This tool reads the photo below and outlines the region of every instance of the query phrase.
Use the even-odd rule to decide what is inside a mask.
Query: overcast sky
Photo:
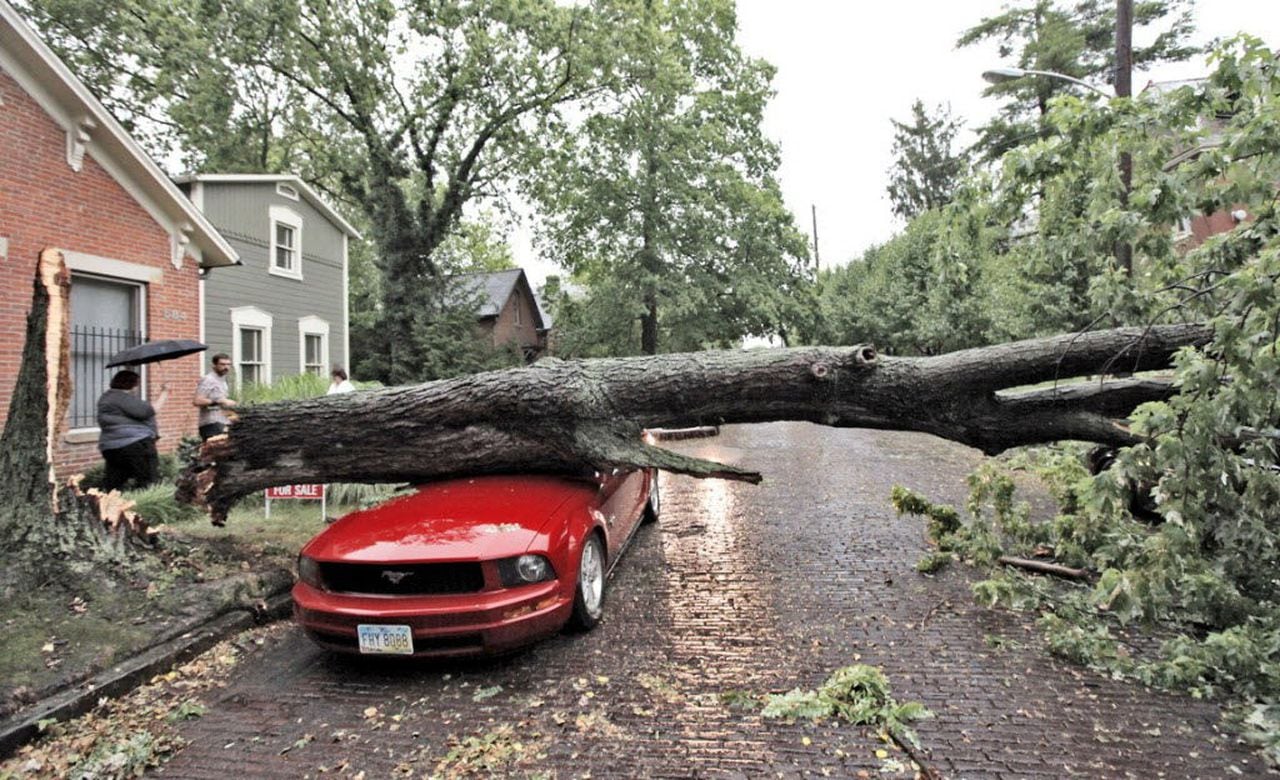
[[[766,112],[765,130],[782,148],[781,182],[786,201],[804,231],[811,231],[811,204],[817,207],[819,246],[823,267],[847,262],[871,245],[886,240],[902,225],[894,221],[885,189],[888,169],[892,163],[892,118],[906,120],[916,97],[930,107],[943,102],[971,128],[994,112],[996,101],[982,98],[982,71],[1002,65],[993,47],[953,48],[961,32],[985,17],[998,14],[1008,2],[985,0],[896,0],[884,3],[852,3],[835,0],[739,0],[740,44],[748,54],[769,60],[778,70],[774,83],[777,94]],[[1196,12],[1198,39],[1204,41],[1245,29],[1275,47],[1280,46],[1280,0],[1200,0]],[[1133,75],[1135,93],[1151,79],[1166,80],[1204,75],[1202,60]]]
[[[956,50],[954,44],[961,32],[986,17],[1000,13],[1008,0],[895,0],[891,2],[855,3],[844,0],[738,0],[739,43],[749,55],[766,59],[778,69],[773,83],[777,94],[766,111],[765,132],[782,146],[780,178],[785,199],[803,232],[812,233],[811,206],[816,206],[822,267],[846,263],[875,243],[883,242],[903,226],[893,217],[885,190],[892,146],[891,118],[909,119],[911,103],[918,97],[930,108],[944,103],[971,129],[995,111],[997,101],[982,98],[982,71],[1012,63],[1000,61],[993,45]],[[1196,13],[1198,43],[1247,29],[1275,48],[1280,46],[1280,0],[1199,0]],[[527,269],[536,288],[556,268],[537,259],[523,229],[513,236],[517,261]],[[1190,78],[1205,74],[1203,60],[1133,74],[1134,90],[1140,90],[1148,81]],[[1135,31],[1135,43],[1142,43],[1142,31]]]

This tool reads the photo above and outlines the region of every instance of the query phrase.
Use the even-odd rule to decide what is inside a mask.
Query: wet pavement
[[[832,430],[798,422],[727,428],[718,438],[672,443],[674,449],[757,468],[766,476],[761,486],[662,475],[663,521],[643,528],[611,581],[605,621],[590,634],[562,635],[500,661],[422,665],[336,658],[318,650],[288,623],[272,628],[247,655],[230,685],[209,699],[206,714],[181,726],[190,743],[162,772],[180,778],[500,776],[507,777],[911,777],[906,755],[873,731],[834,723],[767,719],[734,703],[763,693],[815,688],[836,668],[858,662],[881,666],[898,701],[922,701],[936,715],[916,728],[930,764],[945,778],[1085,777],[1202,778],[1266,775],[1262,759],[1220,729],[1220,709],[1211,703],[1147,691],[1048,658],[1024,617],[980,609],[969,594],[972,572],[954,566],[935,577],[920,576],[913,566],[926,551],[921,520],[896,517],[888,501],[889,488],[899,482],[937,500],[962,501],[967,472],[982,460],[976,451],[919,434]]]

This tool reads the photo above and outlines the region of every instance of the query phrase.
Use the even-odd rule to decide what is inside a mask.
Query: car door
[[[630,537],[642,517],[645,480],[645,470],[624,470],[615,469],[607,474],[605,482],[606,495],[602,512],[606,515],[609,531],[610,562]]]

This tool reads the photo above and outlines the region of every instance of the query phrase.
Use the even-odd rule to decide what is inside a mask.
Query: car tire
[[[572,615],[569,624],[572,629],[585,632],[595,627],[603,617],[607,575],[604,547],[601,537],[598,533],[593,533],[584,540],[580,556]]]
[[[657,473],[655,470],[652,477],[648,499],[643,510],[642,523],[647,524],[659,522],[660,516],[660,497]]]

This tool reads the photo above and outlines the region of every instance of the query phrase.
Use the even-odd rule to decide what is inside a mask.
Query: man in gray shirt
[[[193,405],[199,408],[199,433],[202,440],[224,433],[230,420],[223,410],[236,408],[237,404],[229,395],[226,377],[230,371],[232,363],[231,358],[222,352],[212,356],[212,370],[201,379],[196,389]]]

